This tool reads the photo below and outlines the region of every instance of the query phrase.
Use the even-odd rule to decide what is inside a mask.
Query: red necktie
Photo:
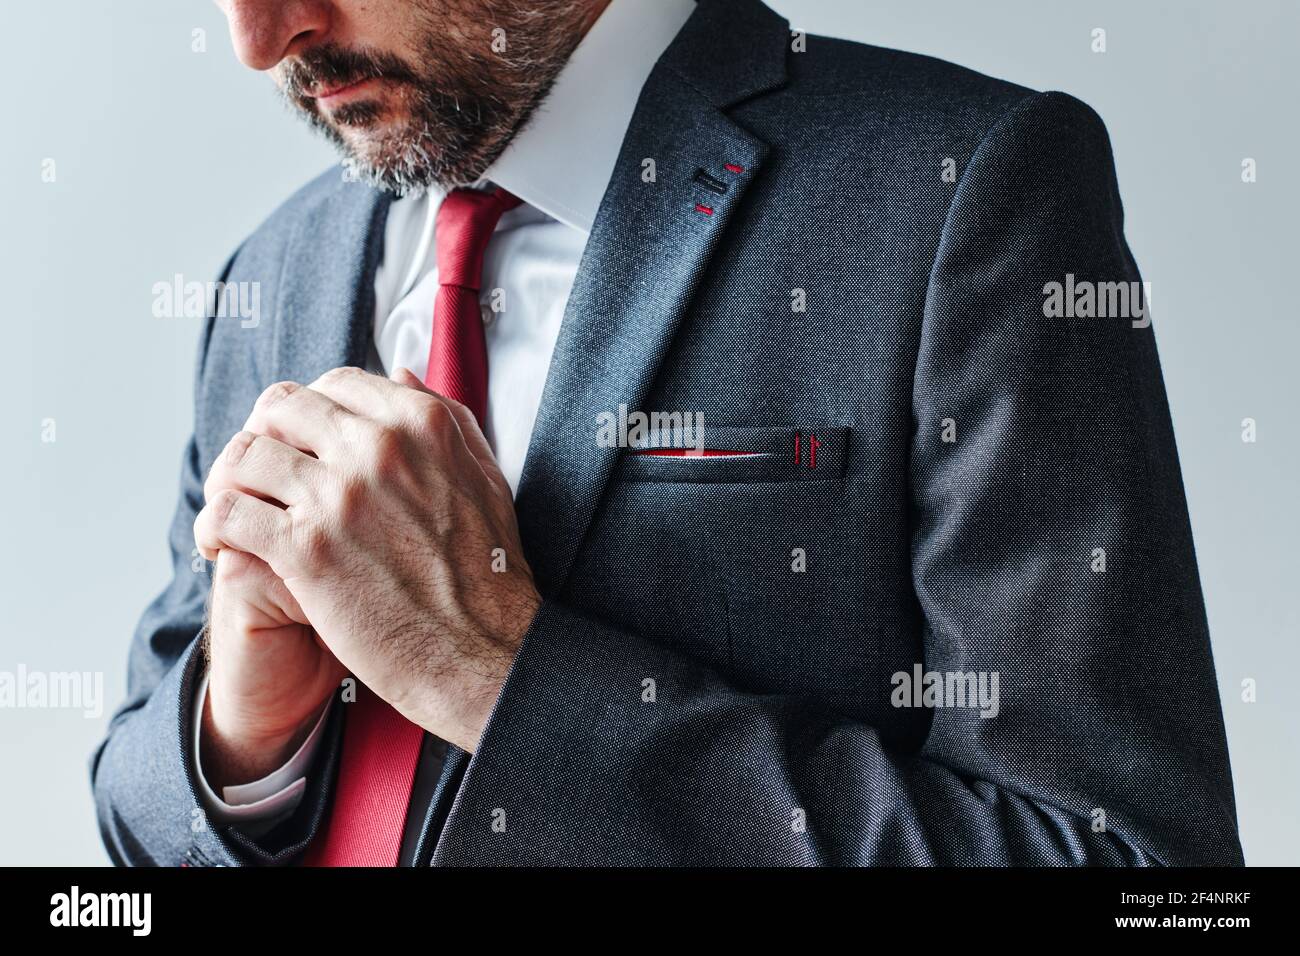
[[[362,685],[358,685],[357,700],[348,706],[336,793],[327,823],[307,851],[303,863],[308,866],[396,866],[424,731]],[[435,300],[432,337],[425,383],[431,390],[468,406],[483,426],[487,408],[487,353],[479,301],[484,253],[501,215],[521,201],[501,188],[491,192],[456,188],[444,198],[438,212],[435,228],[439,289]]]
[[[446,195],[438,212],[435,233],[439,288],[435,301],[433,331],[425,383],[431,390],[468,406],[483,427],[487,409],[487,354],[479,299],[485,250],[502,214],[520,203],[519,199],[501,188],[492,193],[459,188]]]

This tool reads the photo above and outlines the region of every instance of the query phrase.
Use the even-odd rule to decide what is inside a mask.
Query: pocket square
[[[845,427],[741,426],[705,426],[699,447],[670,447],[669,436],[651,433],[624,452],[621,475],[624,480],[672,482],[745,482],[834,481],[841,480],[846,460],[849,429]]]

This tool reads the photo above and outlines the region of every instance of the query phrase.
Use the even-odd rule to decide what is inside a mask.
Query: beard
[[[550,89],[582,36],[582,5],[560,0],[488,0],[475,4],[471,22],[462,4],[450,4],[443,0],[419,0],[408,5],[418,13],[414,34],[421,53],[409,61],[394,53],[324,44],[281,63],[276,76],[286,101],[339,149],[355,177],[399,195],[422,192],[436,185],[448,189],[474,183],[490,167]],[[323,88],[339,88],[366,80],[381,80],[382,96],[356,100],[325,112],[310,93]],[[448,22],[456,14],[462,22]]]

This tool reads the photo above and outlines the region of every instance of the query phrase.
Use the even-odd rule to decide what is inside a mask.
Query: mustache
[[[381,78],[395,82],[414,83],[417,79],[414,72],[399,58],[391,54],[362,50],[353,50],[329,44],[313,48],[300,56],[281,63],[279,74],[284,95],[301,103],[310,100],[312,93],[321,89],[349,85],[365,80]]]

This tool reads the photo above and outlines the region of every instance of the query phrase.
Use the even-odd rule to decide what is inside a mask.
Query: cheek
[[[344,46],[369,50],[399,57],[409,63],[417,63],[421,46],[436,38],[441,42],[449,41],[440,28],[448,19],[446,0],[335,0],[330,4],[335,10],[331,39]],[[481,8],[462,15],[469,16],[483,16]],[[479,3],[465,4],[470,8],[479,8]]]

